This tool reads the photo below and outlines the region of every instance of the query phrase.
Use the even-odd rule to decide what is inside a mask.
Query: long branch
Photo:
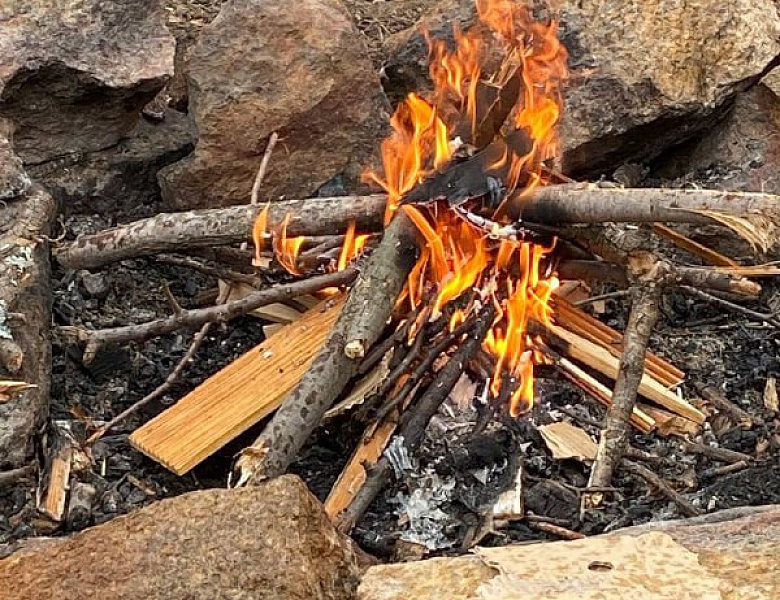
[[[629,421],[635,405],[637,392],[644,372],[645,358],[649,338],[659,318],[659,304],[662,290],[663,276],[653,275],[655,269],[651,269],[635,287],[635,294],[624,336],[624,347],[612,397],[613,402],[607,413],[605,426],[602,432],[597,454],[588,484],[589,487],[603,487],[611,485],[613,472],[622,459],[627,443],[629,428]]]
[[[380,243],[368,259],[349,295],[348,299],[324,346],[304,375],[254,443],[243,451],[235,465],[236,485],[256,484],[284,473],[329,408],[350,380],[356,374],[366,350],[375,343],[383,331],[404,283],[415,262],[417,252],[415,228],[403,213],[399,213],[387,229]]]
[[[349,284],[357,275],[357,268],[351,267],[340,272],[322,275],[291,283],[276,285],[267,289],[254,292],[241,299],[223,304],[200,309],[184,310],[170,316],[140,324],[123,326],[99,330],[87,330],[75,327],[62,327],[61,330],[65,335],[69,335],[86,344],[84,360],[88,363],[90,358],[101,345],[122,343],[130,341],[141,341],[187,327],[200,326],[208,322],[226,321],[266,305],[287,300],[291,298],[315,292],[325,288]]]
[[[243,205],[224,208],[196,210],[179,213],[165,213],[88,235],[79,236],[76,240],[57,249],[54,254],[58,261],[67,268],[90,269],[127,259],[165,252],[179,252],[188,248],[201,248],[245,242],[249,239],[253,222],[262,207],[258,205]],[[352,196],[271,202],[268,223],[271,229],[279,226],[286,214],[292,215],[287,230],[289,236],[337,234],[345,231],[351,221],[355,221],[358,232],[380,230],[386,201],[384,196]]]
[[[633,189],[602,188],[591,184],[567,184],[538,188],[532,197],[514,199],[511,204],[514,211],[528,221],[549,225],[568,223],[640,222],[713,223],[704,216],[690,211],[705,209],[740,215],[758,211],[776,215],[780,209],[780,199],[774,195],[754,193],[725,192],[717,190]],[[89,235],[80,236],[74,241],[59,248],[54,254],[62,265],[73,269],[94,268],[125,259],[164,252],[231,244],[246,241],[259,207],[250,205],[176,213],[166,213]],[[384,195],[305,199],[272,203],[269,218],[270,227],[278,225],[287,213],[291,214],[288,235],[312,235],[342,233],[351,220],[355,220],[360,231],[380,230],[385,206]]]

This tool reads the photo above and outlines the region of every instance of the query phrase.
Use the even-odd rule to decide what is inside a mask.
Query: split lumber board
[[[597,344],[561,327],[554,325],[547,325],[548,330],[554,335],[567,344],[566,355],[591,367],[612,379],[616,378],[619,367],[619,359]],[[642,378],[638,392],[643,396],[671,411],[696,423],[700,424],[705,421],[705,415],[693,406],[680,398],[657,380],[645,373]]]
[[[553,300],[554,314],[559,324],[567,329],[607,350],[616,358],[620,358],[622,352],[623,334],[617,331],[560,297],[554,295]],[[682,383],[686,374],[673,365],[652,352],[648,350],[645,361],[645,371],[669,389]]]
[[[285,326],[274,335],[215,374],[178,402],[134,432],[130,437],[131,445],[178,475],[186,473],[220,448],[276,410],[300,379],[322,347],[344,304],[345,295],[341,294],[323,302],[306,312],[300,320]]]

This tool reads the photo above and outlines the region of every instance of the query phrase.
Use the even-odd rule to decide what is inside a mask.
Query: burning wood
[[[698,430],[706,415],[676,392],[686,374],[647,349],[665,286],[684,286],[755,298],[762,286],[747,277],[780,275],[777,265],[744,266],[658,223],[716,224],[762,248],[777,242],[772,226],[763,231],[755,224],[780,220],[777,197],[703,190],[614,189],[592,184],[551,185],[561,179],[549,165],[558,155],[557,131],[567,55],[556,36],[557,22],[536,22],[526,8],[509,0],[477,0],[480,25],[458,35],[455,49],[432,45],[431,75],[436,88],[430,95],[411,94],[391,118],[392,134],[382,142],[382,169],[365,176],[384,190],[384,195],[287,201],[253,205],[156,217],[76,240],[56,251],[62,265],[85,269],[152,253],[192,248],[214,260],[220,257],[209,246],[243,243],[241,248],[225,248],[233,266],[250,263],[266,273],[300,279],[270,287],[250,273],[230,272],[221,277],[226,303],[214,307],[181,311],[165,319],[100,331],[68,330],[85,345],[88,360],[101,345],[142,340],[189,326],[221,321],[308,293],[331,293],[351,285],[345,300],[330,298],[327,309],[315,308],[222,371],[131,436],[131,443],[178,474],[184,473],[240,433],[274,413],[255,442],[240,454],[233,471],[235,485],[254,484],[284,473],[330,409],[354,389],[358,375],[371,381],[359,389],[360,402],[345,401],[336,410],[352,410],[366,422],[365,432],[327,499],[326,510],[342,531],[350,530],[394,471],[387,447],[413,454],[421,444],[427,425],[464,373],[478,385],[486,420],[496,412],[518,419],[534,408],[540,367],[552,368],[609,409],[589,487],[608,491],[614,470],[621,468],[658,486],[689,515],[696,511],[649,471],[624,460],[629,423],[643,433],[678,433]],[[561,279],[610,280],[635,292],[627,331],[619,333],[558,295]],[[605,222],[647,223],[658,234],[715,267],[685,267],[618,238]],[[565,442],[585,458],[593,459],[593,448],[570,432]],[[260,315],[272,321],[292,318],[289,309],[276,306]],[[511,509],[522,513],[522,486],[518,479]],[[560,535],[580,535],[563,528],[545,528]],[[768,324],[777,325],[776,315],[761,315]],[[169,256],[168,263],[199,267]],[[245,243],[251,230],[254,252]]]

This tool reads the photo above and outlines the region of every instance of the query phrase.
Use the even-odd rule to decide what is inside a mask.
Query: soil
[[[522,466],[527,509],[587,534],[679,516],[676,507],[642,482],[619,471],[604,508],[578,523],[579,494],[587,482],[588,469],[582,462],[553,460],[534,426],[567,419],[597,438],[604,410],[566,382],[553,376],[539,382],[538,401],[531,414],[518,420],[499,415],[481,434],[473,431],[477,414],[468,385],[446,404],[432,424],[421,454],[377,500],[353,534],[363,547],[384,558],[402,558],[401,549],[424,544],[432,554],[459,552],[476,538],[486,545],[550,538],[523,520],[495,529],[485,528],[483,514]],[[780,503],[780,420],[764,406],[763,393],[768,376],[780,377],[780,338],[775,330],[673,290],[664,297],[663,316],[650,343],[653,350],[688,373],[683,392],[694,399],[694,382],[708,383],[763,422],[745,430],[717,416],[710,419],[702,435],[706,443],[755,455],[759,459],[739,472],[707,477],[705,471],[723,464],[685,452],[678,438],[633,433],[631,444],[660,458],[650,467],[703,511],[737,506]],[[233,455],[257,435],[259,426],[181,478],[174,475],[130,447],[127,434],[263,339],[262,322],[246,317],[214,328],[179,382],[161,400],[151,403],[93,446],[90,467],[76,472],[74,477],[97,488],[90,514],[76,523],[54,524],[35,511],[35,491],[28,481],[0,492],[0,544],[36,535],[64,534],[104,521],[161,498],[203,488],[224,486]],[[83,367],[79,351],[65,340],[55,336],[50,434],[58,427],[67,427],[79,441],[86,438],[86,423],[108,420],[158,386],[185,353],[194,331],[181,331],[177,334],[102,353],[90,367]],[[142,321],[171,313],[164,285],[183,307],[203,305],[204,292],[216,287],[216,280],[150,259],[127,261],[90,274],[54,268],[54,324],[97,328]],[[361,428],[347,415],[321,426],[293,468],[323,500],[350,455]],[[345,1],[365,37],[378,70],[382,67],[382,39],[412,24],[432,0]],[[168,1],[177,37],[190,38],[216,14],[221,1]],[[68,237],[112,225],[92,215],[69,215],[63,224]],[[606,300],[598,318],[622,331],[628,314],[624,299]],[[767,281],[761,299],[746,305],[757,310],[780,311],[780,285]],[[116,219],[138,218],[156,210],[152,203],[134,214],[116,215]],[[713,183],[709,179],[659,183],[683,185]],[[607,285],[593,293],[612,291]]]

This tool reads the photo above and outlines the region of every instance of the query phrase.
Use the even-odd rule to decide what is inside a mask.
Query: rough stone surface
[[[722,189],[776,193],[780,192],[780,98],[767,86],[760,84],[738,95],[733,107],[722,123],[714,127],[703,136],[690,141],[664,156],[652,171],[651,176],[665,179],[690,178],[710,182],[708,186]]]
[[[132,129],[144,104],[153,98],[173,72],[174,40],[165,26],[165,16],[159,0],[117,0],[109,2],[98,0],[16,0],[0,4],[0,115],[14,123],[14,147],[25,163],[38,163],[73,152],[86,152],[102,149],[114,144]]]
[[[343,173],[346,190],[354,186],[363,167],[376,150],[387,120],[386,99],[368,58],[364,42],[338,0],[305,0],[291,4],[267,0],[232,0],[224,4],[217,18],[205,27],[190,57],[189,72],[190,108],[199,130],[199,139],[194,155],[164,170],[159,176],[164,199],[177,209],[247,203],[270,134],[275,131],[281,136],[261,190],[262,198],[309,196],[334,176]]]
[[[653,600],[772,600],[780,595],[780,575],[776,568],[776,557],[780,547],[780,506],[718,512],[701,518],[647,525],[578,541],[479,549],[476,556],[434,559],[415,563],[376,566],[369,568],[361,583],[358,594],[359,600],[432,600],[444,597],[454,600],[480,599],[523,600],[618,599],[632,597]]]
[[[184,157],[192,151],[197,137],[194,124],[187,115],[168,109],[162,122],[152,122],[146,119],[141,119],[127,137],[108,149],[79,156],[70,156],[27,167],[31,176],[46,187],[67,211],[102,214],[110,218],[133,218],[147,216],[152,204],[159,199],[160,192],[157,183],[157,174],[160,169]]]
[[[19,196],[28,190],[31,184],[30,180],[24,169],[21,161],[12,150],[10,142],[0,134],[0,201],[10,199]]]
[[[108,600],[232,599],[347,600],[353,597],[358,581],[358,566],[349,542],[336,533],[320,505],[296,476],[284,476],[260,486],[233,490],[200,491],[165,500],[57,543],[15,553],[0,561],[0,597],[18,600],[93,598]]]
[[[0,203],[0,344],[11,345],[22,358],[21,368],[17,369],[0,360],[0,379],[11,379],[25,381],[38,387],[14,394],[8,402],[0,404],[0,469],[20,467],[33,455],[33,437],[46,416],[48,408],[51,355],[49,330],[51,321],[51,287],[48,243],[41,241],[41,236],[49,235],[55,212],[55,200],[39,187],[34,187],[23,196]]]
[[[738,91],[742,91],[759,79],[780,54],[780,18],[772,0],[738,0],[726,4],[712,0],[675,0],[585,1],[561,0],[560,35],[569,52],[570,77],[560,132],[565,171],[578,175],[614,169],[626,161],[638,161],[653,158],[669,146],[695,135],[714,120]],[[419,27],[390,37],[387,43],[388,62],[386,68],[394,98],[420,85],[426,62],[426,47]],[[476,20],[472,0],[445,0],[420,20],[437,37],[451,38],[452,23],[467,27]]]

